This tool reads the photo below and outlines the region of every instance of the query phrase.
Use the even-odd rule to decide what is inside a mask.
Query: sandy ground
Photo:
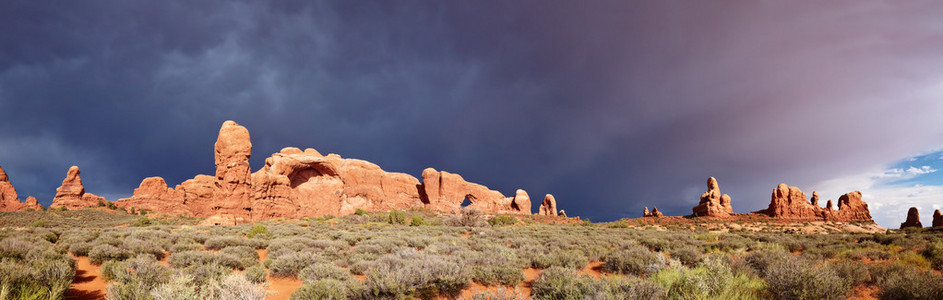
[[[880,290],[877,286],[867,284],[863,284],[856,287],[852,290],[852,295],[848,300],[876,300],[878,295],[877,295]]]
[[[72,284],[66,294],[65,299],[76,300],[105,299],[106,291],[106,283],[101,277],[99,266],[92,265],[87,257],[73,257],[76,261],[76,274]]]

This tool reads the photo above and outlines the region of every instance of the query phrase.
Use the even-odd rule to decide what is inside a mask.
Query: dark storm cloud
[[[213,169],[212,146],[220,123],[230,118],[249,128],[254,141],[253,167],[259,169],[265,157],[285,146],[309,147],[375,162],[387,170],[418,175],[425,166],[455,172],[507,194],[524,187],[536,199],[553,192],[567,212],[600,220],[638,214],[642,206],[657,205],[669,215],[689,214],[709,175],[719,177],[723,191],[732,194],[736,211],[762,209],[773,186],[783,181],[801,186],[857,172],[942,145],[943,34],[939,4],[915,2],[895,5],[857,2],[807,5],[775,2],[740,4],[640,2],[412,2],[158,2],[107,1],[90,3],[3,3],[0,10],[0,162],[23,197],[33,194],[48,204],[69,165],[80,165],[87,190],[113,199],[128,196],[144,176],[164,176],[171,185]]]

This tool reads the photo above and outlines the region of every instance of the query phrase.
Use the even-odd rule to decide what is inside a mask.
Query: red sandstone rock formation
[[[553,216],[557,216],[559,215],[556,209],[557,207],[555,199],[553,195],[547,194],[544,199],[539,209],[538,215]]]
[[[567,218],[567,216],[565,210],[561,210],[558,212],[558,216],[565,218]]]
[[[363,160],[345,159],[335,153],[324,156],[314,149],[285,148],[265,160],[265,165],[254,173],[249,174],[248,159],[252,153],[248,130],[234,122],[226,121],[222,127],[215,147],[217,172],[215,177],[200,175],[173,188],[168,188],[161,177],[152,177],[144,180],[131,198],[122,199],[117,202],[118,207],[133,207],[153,211],[207,218],[201,224],[212,225],[227,225],[276,218],[295,218],[328,214],[339,215],[352,214],[356,209],[377,210],[409,209],[423,207],[427,209],[458,214],[465,198],[471,202],[470,206],[487,213],[507,213],[530,214],[531,202],[526,190],[518,190],[513,197],[507,197],[482,185],[468,182],[458,175],[429,168],[423,171],[423,183],[411,175],[384,171],[379,166]]]
[[[657,207],[653,207],[653,209],[650,213],[647,207],[645,207],[643,215],[643,217],[661,217],[664,215],[659,211],[658,211]]]
[[[812,206],[817,207],[817,208],[820,207],[819,204],[819,196],[817,192],[815,191],[813,191],[811,202]]]
[[[63,181],[61,186],[57,189],[57,193],[53,201],[49,208],[55,208],[64,207],[71,210],[98,206],[100,202],[106,201],[104,198],[90,193],[86,193],[82,184],[79,167],[73,165],[69,170],[66,177]]]
[[[770,216],[775,218],[790,219],[815,219],[819,217],[820,207],[813,205],[805,198],[805,194],[797,187],[791,187],[785,184],[779,184],[777,188],[773,190],[771,197],[771,201],[766,212]]]
[[[781,184],[772,192],[771,201],[768,208],[757,212],[777,218],[799,221],[827,221],[849,222],[858,221],[873,222],[867,204],[863,201],[861,192],[857,191],[844,194],[838,199],[838,210],[833,210],[833,203],[829,199],[824,209],[818,206],[818,194],[814,192],[811,203],[805,199],[805,194],[797,187],[791,187],[785,184]]]
[[[729,216],[732,212],[731,199],[727,194],[721,194],[717,180],[713,177],[710,177],[707,182],[708,191],[707,191],[701,195],[699,204],[693,208],[694,216],[725,217]]]
[[[16,191],[4,170],[0,167],[0,211],[15,211],[24,210],[29,208],[36,209],[42,209],[34,197],[28,197],[25,202],[20,202]]]
[[[919,219],[919,213],[917,207],[911,207],[908,212],[906,221],[900,224],[900,229],[911,227],[922,228],[922,224]]]
[[[933,215],[932,226],[933,227],[943,227],[943,213],[942,215],[939,209],[936,209]]]

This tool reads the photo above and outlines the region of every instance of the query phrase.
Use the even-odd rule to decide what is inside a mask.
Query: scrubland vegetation
[[[741,231],[665,230],[633,227],[615,223],[547,225],[529,218],[483,215],[472,210],[458,216],[436,216],[424,211],[370,212],[327,219],[281,220],[235,226],[160,225],[166,221],[138,222],[139,216],[115,217],[135,226],[114,227],[116,220],[95,219],[76,226],[52,220],[44,227],[27,226],[26,218],[15,213],[2,214],[0,237],[0,299],[63,299],[76,272],[75,257],[85,257],[99,267],[110,299],[265,299],[271,277],[297,278],[303,286],[291,292],[291,299],[433,299],[438,297],[480,299],[763,299],[845,299],[869,290],[879,299],[943,299],[943,232],[912,230],[876,234],[856,233],[809,234]],[[482,291],[468,294],[471,285],[487,287]]]

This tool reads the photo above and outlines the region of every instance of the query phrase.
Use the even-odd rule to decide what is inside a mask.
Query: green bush
[[[255,226],[245,234],[249,238],[254,238],[258,235],[262,235],[267,236],[269,235],[269,232],[266,226],[260,224]]]
[[[111,284],[107,286],[108,299],[124,300],[125,299],[152,299],[151,291],[164,283],[168,282],[172,275],[172,271],[166,267],[162,266],[155,259],[144,256],[138,257],[117,263],[113,266],[110,266],[110,272]]]
[[[925,299],[943,299],[943,277],[929,272],[915,270],[914,267],[905,265],[898,263],[887,265],[877,265],[871,266],[870,271],[875,283],[880,289],[878,297],[885,300],[910,299],[920,300]]]
[[[144,227],[152,225],[152,224],[151,220],[147,217],[146,216],[142,216],[138,218],[131,224],[131,226],[136,227]]]
[[[490,219],[488,222],[491,226],[504,226],[513,225],[517,223],[517,219],[511,216],[503,215],[499,216],[496,216]]]
[[[943,242],[937,241],[938,242],[929,243],[928,245],[921,253],[931,264],[935,268],[938,270],[943,270]]]
[[[367,215],[368,213],[368,212],[362,209],[358,208],[356,208],[354,214],[360,216]]]
[[[355,279],[349,271],[332,263],[326,262],[317,262],[304,268],[298,273],[298,277],[307,283],[312,283],[321,279],[333,279],[341,281],[351,280]]]
[[[389,213],[389,223],[392,224],[406,225],[409,221],[408,217],[405,212],[400,211],[396,210],[391,210]]]
[[[426,226],[428,225],[424,219],[420,216],[414,216],[412,219],[411,223],[410,221],[410,226]]]
[[[679,267],[665,269],[651,276],[650,280],[657,283],[665,289],[666,295],[669,299],[759,299],[763,298],[766,285],[759,278],[741,274],[734,274],[729,266],[723,261],[715,257],[708,257],[699,265],[693,268]]]

